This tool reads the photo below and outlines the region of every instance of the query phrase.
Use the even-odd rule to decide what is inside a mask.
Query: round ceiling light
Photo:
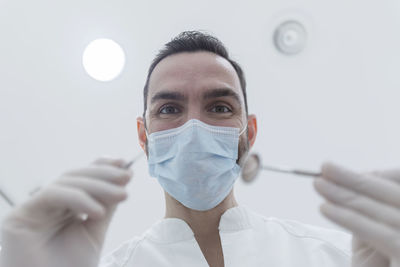
[[[110,81],[116,78],[122,71],[124,67],[125,63],[125,54],[123,50],[119,44],[114,41],[110,39],[97,39],[88,44],[84,51],[82,61],[84,68],[88,74],[88,75],[97,80],[102,81]]]

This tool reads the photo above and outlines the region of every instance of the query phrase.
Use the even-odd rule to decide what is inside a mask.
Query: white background
[[[233,56],[243,67],[247,76],[249,110],[258,116],[259,133],[254,150],[262,154],[265,163],[290,165],[318,170],[323,161],[332,160],[360,171],[399,166],[400,146],[400,103],[400,5],[398,0],[368,1],[364,0],[308,1],[271,0],[267,1],[100,1],[0,0],[0,185],[18,202],[23,201],[31,190],[50,181],[68,169],[84,166],[100,155],[110,155],[128,159],[140,152],[136,131],[136,117],[143,112],[142,91],[147,70],[158,49],[166,42],[183,30],[202,29],[214,34],[224,42]],[[337,227],[320,216],[318,209],[321,200],[314,191],[310,179],[278,174],[263,173],[254,184],[247,185],[239,181],[236,186],[236,194],[240,203],[264,215],[292,219],[328,227]],[[135,177],[129,187],[129,200],[121,205],[111,225],[104,251],[108,252],[123,241],[141,233],[155,222],[163,217],[164,207],[162,191],[156,180],[148,176],[146,160],[142,158],[134,167]],[[93,80],[84,71],[81,61],[83,50],[89,42],[97,38],[112,38],[123,47],[127,56],[126,68],[116,80],[104,83]],[[294,56],[283,56],[273,47],[272,34],[277,24],[286,19],[297,19],[305,25],[308,33],[307,47],[301,54]],[[0,201],[0,219],[8,210],[7,206]]]

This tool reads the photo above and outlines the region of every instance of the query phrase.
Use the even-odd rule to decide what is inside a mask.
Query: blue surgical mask
[[[152,177],[156,177],[158,181],[165,191],[178,201],[188,208],[202,211],[209,210],[215,207],[224,200],[231,190],[235,181],[239,175],[240,171],[240,167],[236,162],[238,155],[238,150],[239,136],[244,132],[245,128],[239,134],[239,128],[212,126],[195,119],[187,121],[184,125],[177,128],[151,133],[148,137],[148,162],[149,172]]]

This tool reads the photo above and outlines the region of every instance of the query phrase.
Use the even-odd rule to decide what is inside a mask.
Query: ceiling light
[[[88,74],[88,75],[97,80],[102,81],[110,81],[116,78],[121,72],[124,67],[125,63],[125,54],[123,50],[119,44],[114,41],[110,39],[97,39],[93,41],[85,48],[82,61],[84,68]]]

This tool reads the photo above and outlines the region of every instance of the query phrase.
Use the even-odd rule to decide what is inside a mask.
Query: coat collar
[[[174,243],[194,239],[194,234],[191,228],[184,220],[176,218],[164,218],[153,225],[150,229],[145,232],[145,237],[150,239],[155,242],[160,243]],[[260,218],[256,216],[246,208],[243,206],[236,206],[225,211],[222,215],[220,220],[219,229],[220,233],[234,232],[261,226]]]

